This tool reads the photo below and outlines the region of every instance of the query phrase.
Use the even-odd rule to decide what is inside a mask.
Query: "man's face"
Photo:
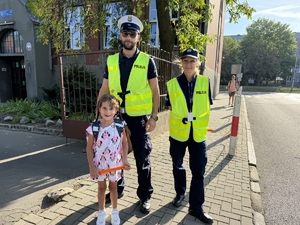
[[[131,50],[134,49],[134,48],[139,40],[140,36],[137,32],[125,31],[120,33],[120,39],[124,48],[127,50]]]

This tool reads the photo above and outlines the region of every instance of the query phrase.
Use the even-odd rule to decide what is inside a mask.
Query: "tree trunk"
[[[172,53],[175,39],[174,36],[174,32],[171,25],[170,10],[169,4],[169,0],[157,0],[156,3],[157,13],[157,17],[159,29],[160,48],[168,52]]]

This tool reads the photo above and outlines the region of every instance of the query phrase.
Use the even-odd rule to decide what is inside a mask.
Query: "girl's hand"
[[[131,167],[129,162],[126,158],[125,160],[124,158],[123,163],[125,167],[125,170],[127,170],[131,169]]]
[[[94,179],[98,178],[99,174],[98,173],[98,168],[96,166],[92,166],[94,167],[90,168],[90,176],[93,180]]]

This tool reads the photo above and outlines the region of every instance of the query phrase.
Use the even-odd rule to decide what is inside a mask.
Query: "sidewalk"
[[[233,108],[228,106],[228,97],[227,93],[220,93],[216,98],[212,107],[209,128],[214,129],[216,132],[207,134],[208,156],[208,163],[206,167],[205,181],[206,191],[206,200],[204,206],[204,211],[214,218],[214,224],[247,225],[253,224],[253,212],[251,204],[250,177],[249,172],[250,168],[248,158],[248,139],[251,134],[247,128],[248,121],[244,101],[242,101],[238,132],[237,148],[234,157],[228,157],[229,142]],[[172,165],[169,150],[168,132],[165,132],[152,140],[153,146],[153,150],[151,154],[152,170],[152,184],[154,188],[154,192],[151,201],[152,210],[148,215],[142,214],[139,209],[139,201],[136,195],[137,180],[136,171],[133,154],[129,154],[129,159],[133,168],[129,171],[125,171],[125,176],[126,186],[124,192],[124,196],[118,200],[118,208],[120,212],[121,224],[128,225],[141,224],[168,224],[173,225],[182,224],[187,225],[202,224],[199,220],[188,214],[188,210],[189,188],[187,188],[186,196],[182,206],[177,209],[170,203],[175,195],[173,184]],[[95,224],[98,209],[97,200],[97,184],[89,180],[82,180],[80,184],[84,185],[79,189],[64,197],[60,202],[41,213],[27,215],[17,222],[16,225],[35,224],[61,224],[65,225],[82,224]],[[188,162],[188,150],[184,161],[187,172],[187,187],[189,187],[191,178]],[[110,214],[111,206],[107,203],[107,224],[110,224]]]

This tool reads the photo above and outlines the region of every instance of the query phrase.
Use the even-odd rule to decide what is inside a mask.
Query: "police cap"
[[[136,17],[132,15],[128,15],[121,17],[118,21],[118,27],[120,30],[120,32],[123,32],[128,31],[140,33],[143,29],[143,25],[141,21]]]
[[[188,49],[186,49],[182,54],[180,58],[182,59],[186,57],[191,57],[197,59],[199,59],[199,55],[198,50],[190,48]]]

